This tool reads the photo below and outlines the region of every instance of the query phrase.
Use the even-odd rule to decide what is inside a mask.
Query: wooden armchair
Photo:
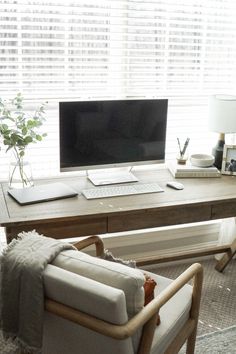
[[[202,266],[197,263],[192,265],[175,280],[171,280],[152,273],[148,273],[157,283],[154,299],[147,305],[140,304],[144,297],[143,288],[144,279],[143,272],[138,269],[132,269],[124,265],[111,262],[72,250],[62,252],[51,265],[48,265],[44,273],[45,293],[46,298],[45,307],[45,320],[43,344],[43,354],[162,354],[176,354],[187,340],[186,353],[190,354],[194,353],[203,275]],[[80,250],[95,243],[97,256],[101,257],[105,251],[102,240],[96,236],[92,236],[75,243],[76,248]],[[160,313],[161,322],[158,326],[156,322],[158,313]],[[193,286],[186,284],[193,278]],[[116,285],[116,276],[119,281]]]

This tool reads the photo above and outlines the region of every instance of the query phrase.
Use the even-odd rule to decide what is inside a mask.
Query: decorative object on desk
[[[223,155],[222,168],[222,174],[232,175],[236,175],[236,145],[224,145]]]
[[[177,157],[177,163],[183,165],[185,165],[188,159],[187,154],[186,156],[186,152],[189,142],[190,139],[188,137],[186,140],[182,149],[181,146],[179,138],[177,138],[178,145],[179,149],[179,153]]]
[[[31,165],[29,162],[22,159],[14,160],[12,158],[12,161],[10,161],[9,168],[9,175],[8,179],[9,183],[9,187],[10,189],[15,188],[13,189],[19,188],[30,187],[34,185],[33,180]]]
[[[180,165],[178,164],[174,161],[170,161],[166,164],[169,170],[175,178],[192,178],[197,177],[195,178],[210,177],[220,177],[221,175],[220,171],[214,166],[210,167],[200,167],[194,166],[188,162],[184,165]]]
[[[219,139],[216,146],[213,148],[212,153],[215,158],[215,162],[214,165],[219,169],[221,169],[222,165],[223,152],[225,141],[225,133],[236,133],[236,96],[226,95],[215,95],[210,98],[209,105],[209,127],[210,131],[216,132],[220,134]]]
[[[193,166],[200,167],[209,167],[213,165],[215,160],[214,156],[213,155],[201,154],[194,154],[190,156],[190,161]]]
[[[14,99],[7,100],[2,100],[0,97],[0,136],[2,137],[3,143],[7,147],[6,151],[13,150],[14,161],[10,163],[9,172],[9,188],[21,188],[33,186],[33,182],[31,170],[29,163],[25,161],[25,157],[26,147],[31,143],[35,143],[42,140],[47,134],[45,133],[41,134],[38,129],[43,125],[45,110],[44,112],[45,103],[39,105],[39,107],[32,113],[25,113],[23,106],[23,98],[19,92]]]

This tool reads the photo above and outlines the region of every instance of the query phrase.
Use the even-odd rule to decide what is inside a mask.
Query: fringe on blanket
[[[128,266],[132,268],[136,268],[136,261],[132,260],[124,260],[120,258],[115,257],[109,250],[105,249],[103,255],[101,257],[102,259],[118,263]]]

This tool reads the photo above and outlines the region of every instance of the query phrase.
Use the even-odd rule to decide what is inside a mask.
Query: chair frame
[[[192,304],[189,319],[178,333],[166,350],[164,354],[177,354],[184,343],[187,340],[186,354],[194,354],[200,303],[203,277],[203,268],[198,262],[191,266],[177,278],[162,292],[148,304],[137,314],[126,323],[122,325],[115,325],[92,316],[48,298],[45,299],[45,310],[70,321],[112,338],[120,340],[130,337],[142,326],[142,334],[137,354],[150,354],[153,337],[156,327],[157,314],[159,313],[160,308],[186,284],[193,278],[193,285]],[[96,256],[100,257],[104,252],[104,247],[103,242],[99,236],[91,236],[73,244],[79,250],[83,249],[88,246],[95,244],[96,250]]]

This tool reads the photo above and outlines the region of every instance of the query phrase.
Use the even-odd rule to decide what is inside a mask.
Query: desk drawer
[[[108,217],[108,232],[117,232],[148,228],[157,227],[187,223],[203,221],[210,220],[211,216],[211,205],[190,205],[186,207],[181,206],[169,207],[158,209],[150,209],[141,211],[137,211],[124,214],[120,213],[121,214],[112,215]]]
[[[102,234],[107,232],[107,219],[104,217],[73,217],[75,218],[61,219],[55,219],[52,221],[45,221],[47,220],[37,222],[19,223],[7,226],[6,229],[7,241],[8,243],[17,236],[17,234],[23,231],[30,231],[34,229],[40,234],[58,239],[70,238],[90,235],[97,234]]]
[[[219,202],[219,204],[216,204],[212,206],[212,219],[219,219],[223,218],[232,217],[236,216],[236,200],[228,200],[230,201]]]

